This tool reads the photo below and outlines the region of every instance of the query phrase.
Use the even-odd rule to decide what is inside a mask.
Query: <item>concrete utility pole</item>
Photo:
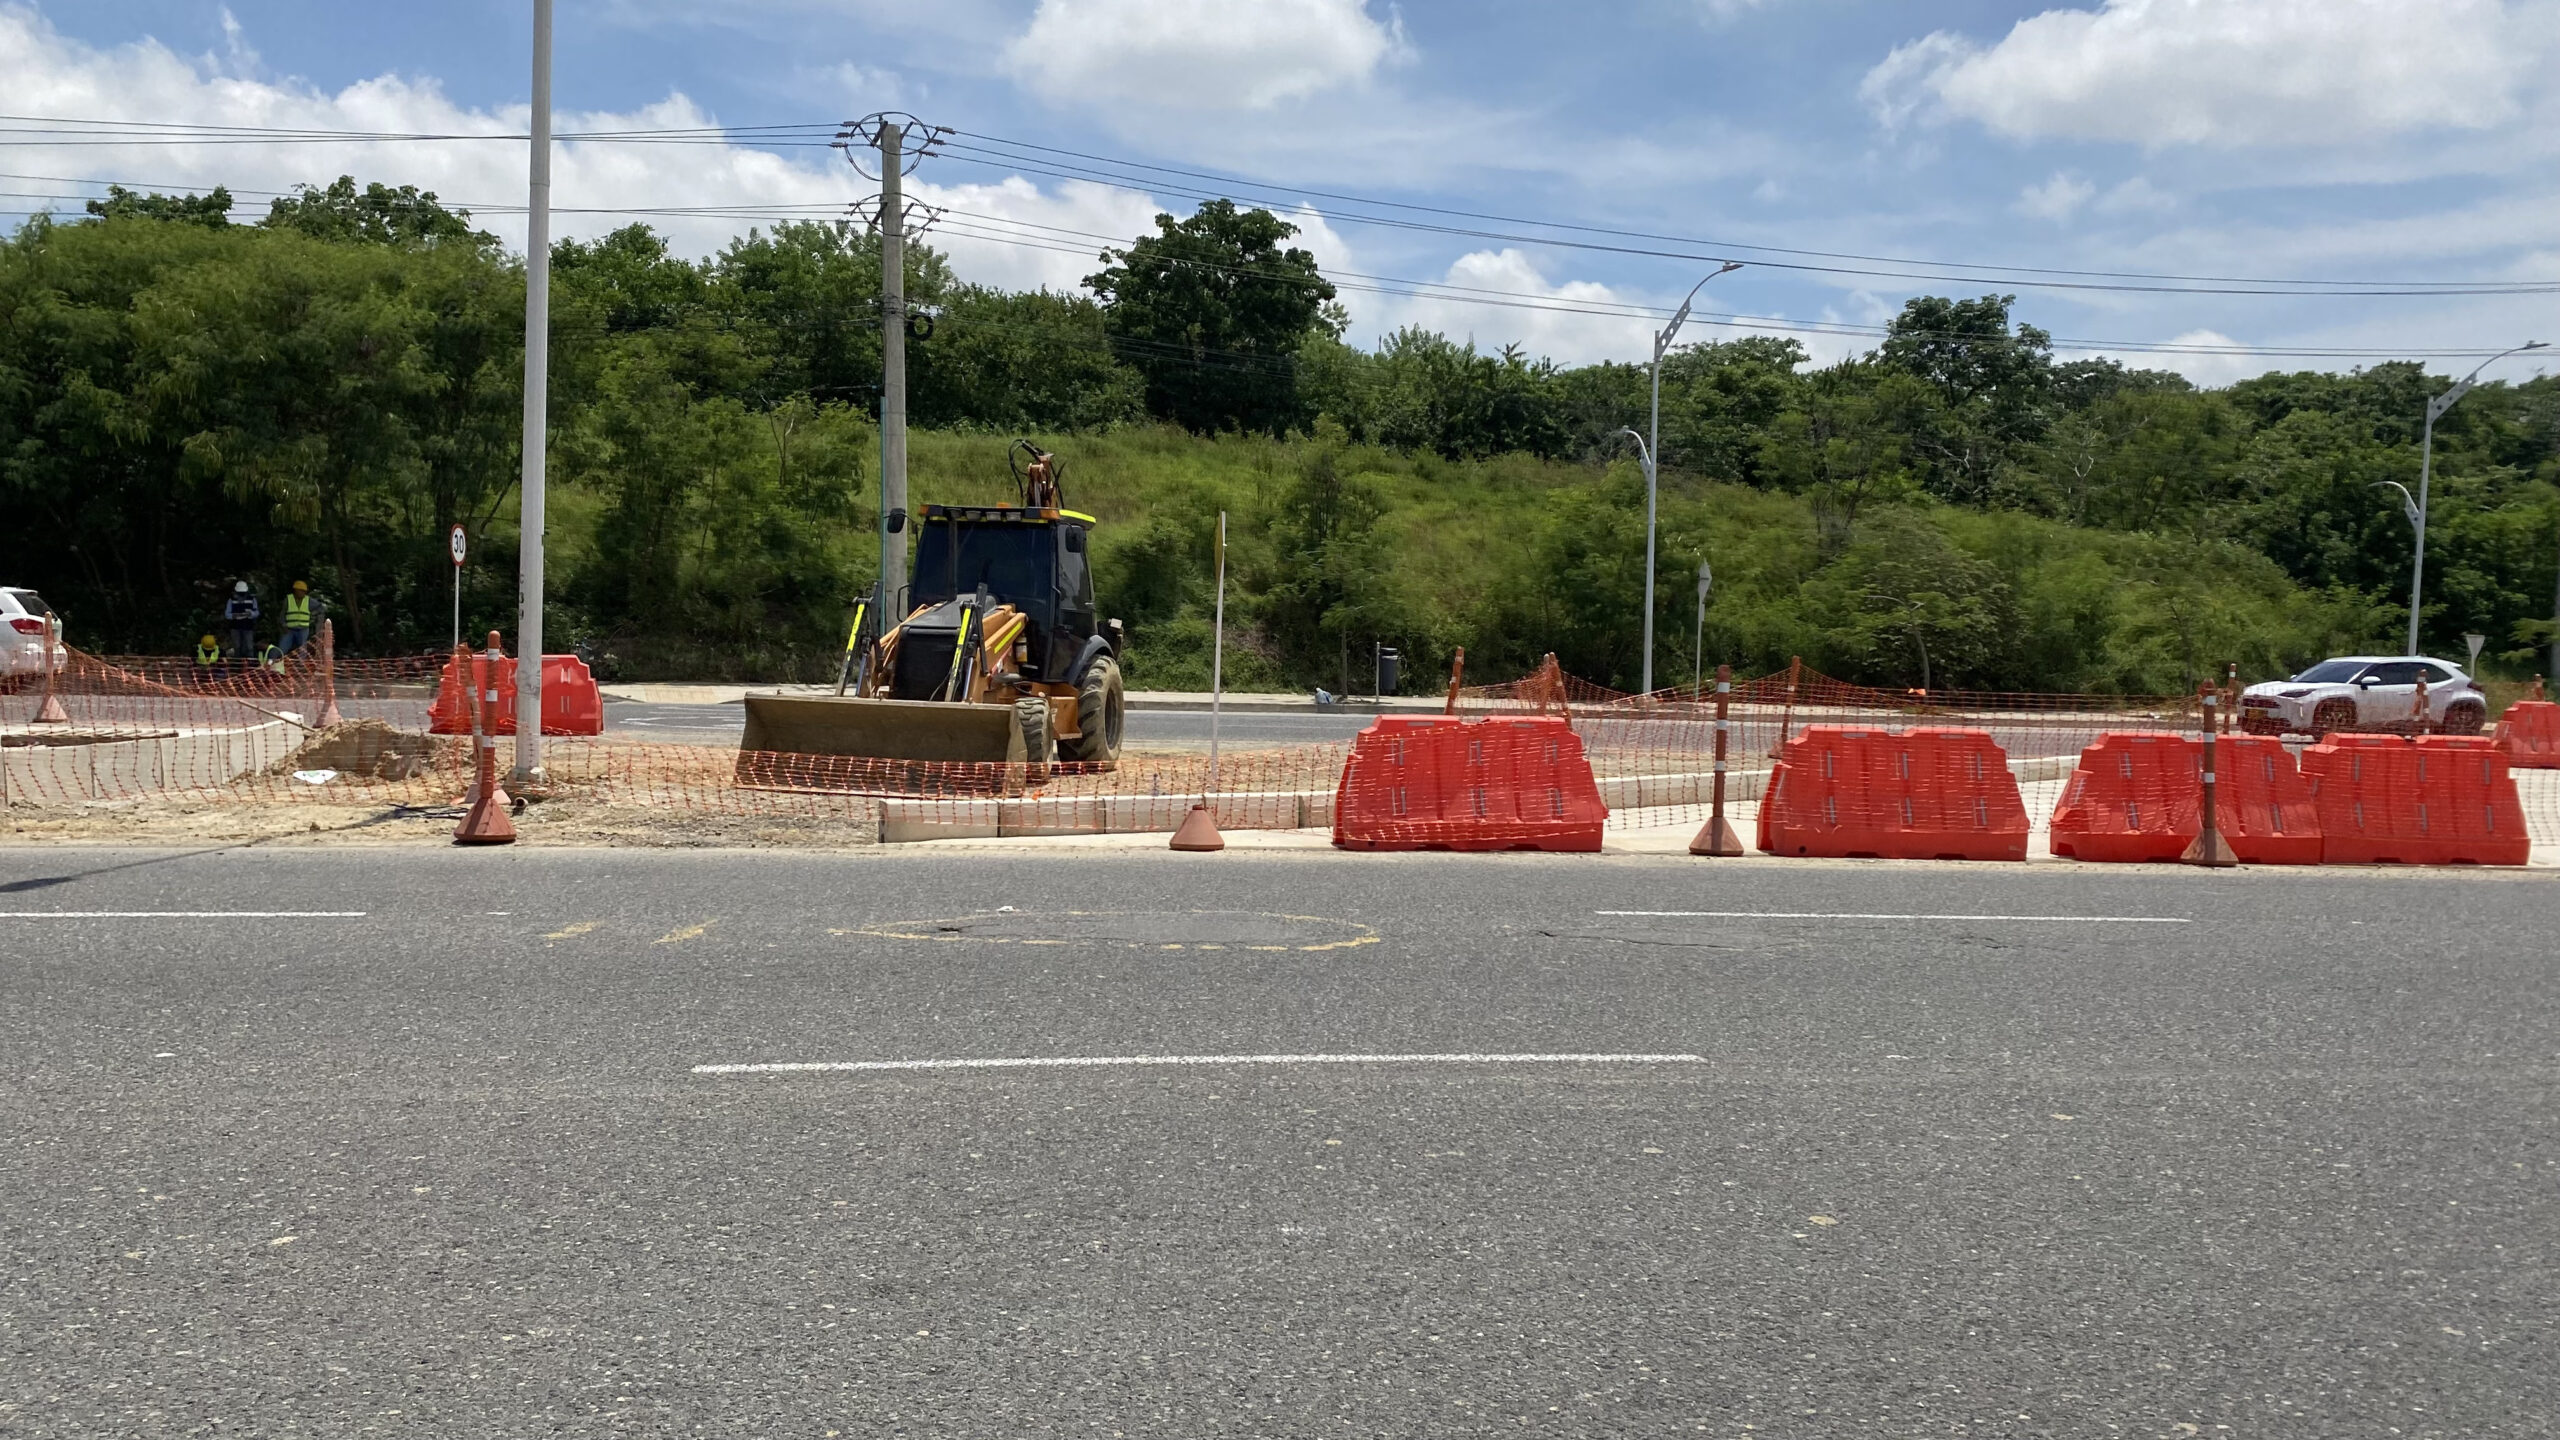
[[[1661,363],[1678,332],[1689,317],[1696,293],[1710,280],[1743,267],[1740,262],[1727,262],[1694,285],[1666,326],[1655,336],[1651,367],[1651,422],[1644,448],[1647,494],[1642,667],[1639,693],[1650,694],[1653,690],[1656,528],[1658,475]]]
[[[904,129],[895,119],[883,119],[874,137],[880,156],[882,188],[879,215],[882,268],[882,328],[884,368],[881,410],[884,513],[880,570],[883,601],[883,626],[893,625],[906,614],[907,577],[906,573],[907,449],[906,422],[905,305],[903,290],[903,202]]]
[[[2437,420],[2475,387],[2477,377],[2488,365],[2509,355],[2547,347],[2545,342],[2535,341],[2510,349],[2483,361],[2467,376],[2427,402],[2424,419],[2421,480],[2414,519],[2416,536],[2406,655],[2418,655],[2421,597],[2426,544],[2431,468],[2432,432]]]
[[[543,625],[547,426],[549,206],[552,116],[552,0],[534,0],[531,137],[526,265],[526,299],[522,463],[520,491],[520,576],[516,726],[513,779],[519,782],[539,776],[541,769],[541,668],[544,643]]]

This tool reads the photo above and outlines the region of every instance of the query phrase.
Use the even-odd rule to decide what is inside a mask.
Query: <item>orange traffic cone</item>
[[[1182,821],[1169,844],[1172,850],[1190,852],[1214,852],[1224,850],[1224,841],[1208,804],[1195,804]]]

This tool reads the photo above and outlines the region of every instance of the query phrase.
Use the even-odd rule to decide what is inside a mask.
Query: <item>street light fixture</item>
[[[2432,433],[2435,423],[2475,386],[2478,375],[2490,364],[2509,355],[2545,348],[2547,342],[2535,341],[2521,345],[2485,359],[2467,376],[2427,402],[2424,420],[2421,480],[2413,518],[2416,534],[2406,655],[2418,655],[2421,600],[2425,554],[2431,472]]]
[[[1675,336],[1688,318],[1696,295],[1708,281],[1743,267],[1741,262],[1725,261],[1720,268],[1699,280],[1663,329],[1655,336],[1651,362],[1651,409],[1650,438],[1636,435],[1643,458],[1647,487],[1646,554],[1644,590],[1643,645],[1640,693],[1652,694],[1654,636],[1656,525],[1658,498],[1657,460],[1659,449],[1660,365]],[[1621,432],[1634,436],[1632,429]]]

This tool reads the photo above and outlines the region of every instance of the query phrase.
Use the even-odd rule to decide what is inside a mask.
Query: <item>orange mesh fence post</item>
[[[59,616],[49,614],[46,619],[44,649],[39,661],[43,674],[43,696],[31,723],[46,724],[57,723],[68,724],[70,718],[57,691],[57,667],[55,657],[61,650]]]
[[[1731,665],[1720,664],[1716,673],[1711,812],[1707,822],[1687,847],[1693,856],[1727,858],[1739,857],[1745,852],[1741,838],[1726,816],[1727,768]]]
[[[509,799],[497,783],[495,763],[496,736],[494,723],[498,700],[496,681],[499,661],[503,658],[500,635],[494,630],[489,633],[486,651],[475,679],[472,736],[475,752],[475,776],[471,806],[453,833],[455,844],[510,844],[518,837],[507,813]]]
[[[319,647],[319,666],[322,691],[317,726],[322,729],[334,728],[344,723],[338,705],[335,682],[334,620],[324,617],[320,624]]]
[[[2220,809],[2217,788],[2219,693],[2209,686],[2199,694],[2203,705],[2202,738],[2202,765],[2200,775],[2198,836],[2179,857],[2187,863],[2214,868],[2225,868],[2238,864],[2238,858],[2220,832]]]
[[[1778,740],[1769,752],[1769,758],[1775,760],[1780,758],[1792,735],[1792,717],[1799,695],[1803,671],[1801,656],[1792,656],[1788,667],[1784,706]]]
[[[1465,652],[1463,646],[1454,648],[1451,677],[1444,707],[1444,716],[1454,716],[1463,683]]]

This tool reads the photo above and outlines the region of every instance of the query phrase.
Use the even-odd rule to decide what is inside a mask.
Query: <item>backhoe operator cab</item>
[[[1064,508],[1057,457],[1019,440],[1009,454],[1021,503],[984,506],[927,505],[924,509],[906,614],[882,633],[876,601],[858,606],[835,696],[749,695],[741,750],[950,762],[1114,762],[1121,748],[1125,707],[1119,623],[1099,624],[1088,552],[1094,517]]]

